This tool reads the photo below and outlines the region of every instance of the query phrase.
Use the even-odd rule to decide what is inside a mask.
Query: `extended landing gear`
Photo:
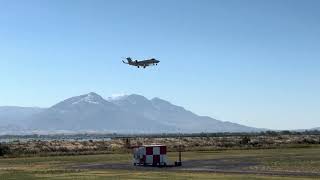
[[[138,65],[137,68],[140,68]]]
[[[146,68],[146,66],[143,66],[143,68]]]

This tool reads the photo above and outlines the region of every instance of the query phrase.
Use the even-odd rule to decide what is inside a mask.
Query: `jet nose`
[[[155,61],[158,63],[161,61],[157,60]]]

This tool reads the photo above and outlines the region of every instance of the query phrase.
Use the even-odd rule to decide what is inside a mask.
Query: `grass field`
[[[77,179],[291,179],[295,178],[304,179],[320,179],[320,176],[309,176],[297,175],[280,176],[258,175],[254,174],[228,173],[200,172],[180,171],[162,169],[154,170],[99,169],[76,169],[68,167],[80,164],[111,163],[131,163],[131,154],[105,154],[103,155],[64,156],[48,157],[9,158],[0,159],[0,179]],[[313,146],[306,148],[269,149],[259,150],[238,150],[216,151],[209,151],[187,152],[183,153],[183,160],[201,160],[212,159],[217,160],[226,159],[256,162],[257,165],[248,167],[249,170],[263,172],[263,171],[288,172],[320,173],[320,146]],[[169,158],[171,162],[175,161],[178,153],[170,153]]]

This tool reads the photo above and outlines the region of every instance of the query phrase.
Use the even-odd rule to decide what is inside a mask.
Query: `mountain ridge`
[[[230,122],[217,120],[207,116],[200,116],[180,106],[175,105],[170,102],[157,97],[149,99],[141,95],[136,94],[126,95],[121,97],[105,99],[96,93],[90,91],[90,93],[66,99],[48,108],[44,108],[37,113],[31,113],[30,116],[25,118],[28,123],[28,129],[37,130],[45,130],[56,131],[60,130],[77,131],[83,131],[87,130],[115,132],[130,133],[157,133],[184,132],[188,133],[199,132],[257,132],[262,130],[260,129],[246,126]]]

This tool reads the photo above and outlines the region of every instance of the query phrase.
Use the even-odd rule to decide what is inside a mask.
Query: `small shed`
[[[164,145],[145,145],[141,146],[135,147],[133,149],[133,163],[136,167],[136,165],[140,165],[149,166],[147,165],[154,166],[166,166],[167,164],[167,147]]]

